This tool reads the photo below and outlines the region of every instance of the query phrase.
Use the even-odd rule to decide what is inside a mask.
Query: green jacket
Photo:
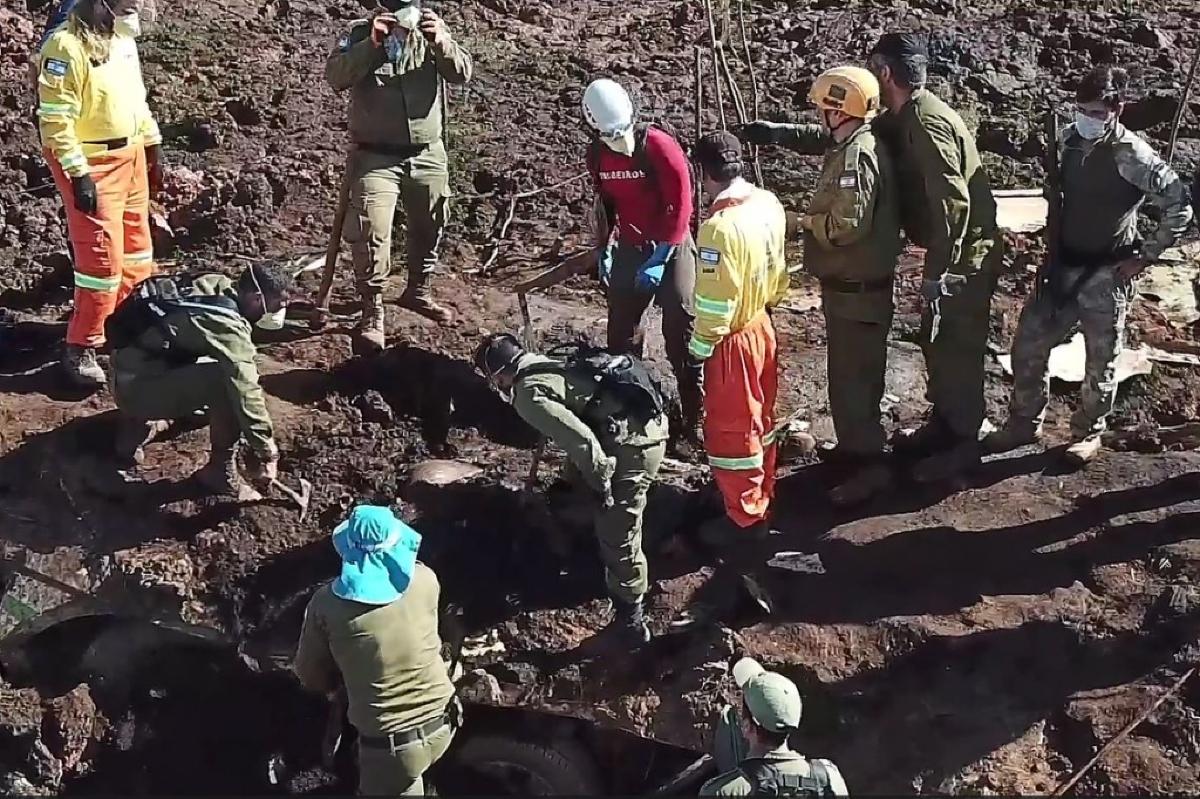
[[[649,447],[667,440],[668,422],[663,415],[645,425],[623,418],[623,410],[618,403],[603,396],[588,419],[588,406],[596,392],[595,384],[584,376],[565,371],[521,375],[523,371],[537,365],[559,363],[547,357],[527,354],[518,361],[517,376],[513,390],[513,407],[525,421],[560,447],[594,490],[603,491],[607,489],[615,467],[614,456],[618,446]],[[608,420],[612,420],[613,433],[608,430]]]
[[[876,138],[870,124],[865,124],[841,143],[836,143],[824,128],[818,125],[792,125],[782,132],[780,145],[804,153],[826,155],[822,171],[804,219],[804,268],[819,278],[869,282],[890,278],[894,273],[901,246],[896,180],[891,156]]]
[[[705,783],[698,792],[700,797],[715,796],[753,796],[751,783],[740,769],[721,774]],[[811,771],[810,761],[803,756],[785,747],[765,754],[761,759],[769,762],[779,768],[782,773],[804,777],[809,775]],[[829,780],[829,791],[832,796],[849,796],[845,781],[836,765],[830,761],[822,759],[821,763],[825,767]]]
[[[998,242],[995,201],[972,134],[958,114],[934,94],[924,89],[915,92],[909,102],[897,112],[890,111],[879,117],[883,124],[895,125],[895,153],[900,173],[900,199],[906,233],[913,242],[927,249],[924,274],[927,279],[936,279],[948,271],[969,276],[979,271]]]
[[[398,66],[387,61],[385,49],[374,45],[371,39],[371,20],[356,20],[328,57],[325,72],[326,80],[336,90],[351,90],[349,129],[354,143],[394,146],[425,145],[442,140],[444,122],[441,109],[442,81],[457,84],[466,83],[473,74],[472,58],[448,34],[444,44],[438,47],[428,44],[418,31],[410,36],[408,61]]]
[[[314,594],[307,607],[293,667],[302,685],[310,690],[328,694],[345,685],[349,719],[359,734],[374,737],[402,731],[432,720],[444,713],[455,691],[442,656],[438,629],[440,584],[433,570],[418,561],[408,587],[397,600],[382,606],[368,605],[336,597],[327,583]]]
[[[164,321],[172,328],[177,345],[191,354],[212,359],[221,366],[227,390],[237,417],[242,435],[255,453],[264,458],[274,457],[277,452],[273,439],[273,426],[267,408],[255,360],[256,354],[250,322],[238,312],[209,306],[176,309]],[[167,374],[175,366],[152,353],[161,350],[162,332],[153,326],[144,333],[138,346],[117,349],[113,356],[114,381],[119,384],[142,376]],[[223,275],[211,274],[198,277],[192,285],[196,294],[212,296],[220,294],[237,299],[233,281]]]

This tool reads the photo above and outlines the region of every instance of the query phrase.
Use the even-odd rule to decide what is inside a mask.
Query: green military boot
[[[913,467],[912,476],[916,482],[926,484],[939,482],[970,473],[982,462],[982,445],[976,438],[964,438],[942,452],[920,461]]]
[[[926,423],[916,430],[899,432],[892,441],[893,448],[897,455],[909,457],[917,457],[924,456],[949,447],[954,444],[954,436],[949,427],[936,415],[930,417]]]
[[[652,637],[645,619],[643,599],[639,597],[635,602],[628,602],[613,598],[612,603],[614,610],[613,618],[599,634],[603,639],[616,641],[631,650],[635,650],[650,642]]]
[[[415,287],[410,285],[400,297],[398,304],[402,307],[412,311],[443,326],[450,326],[454,320],[453,312],[448,308],[437,303],[433,300],[427,286]]]
[[[362,316],[355,331],[352,343],[354,354],[362,356],[374,355],[380,353],[386,347],[385,314],[382,294],[376,293],[362,298]]]
[[[71,383],[82,388],[97,389],[104,385],[106,381],[105,371],[99,365],[94,348],[68,344],[65,348],[62,366],[64,374]]]
[[[1038,442],[1042,436],[1042,429],[1040,424],[1034,420],[1010,418],[1004,427],[989,434],[983,440],[983,449],[990,454],[1002,454]]]

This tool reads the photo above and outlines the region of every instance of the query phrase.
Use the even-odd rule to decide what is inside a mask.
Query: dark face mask
[[[390,12],[395,12],[410,6],[420,7],[420,3],[412,0],[378,0],[381,7]]]

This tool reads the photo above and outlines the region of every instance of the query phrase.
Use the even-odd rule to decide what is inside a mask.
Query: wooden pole
[[[718,52],[720,45],[716,35],[715,24],[712,11],[711,0],[704,0],[704,5],[709,31],[712,65],[713,83],[718,114],[722,130],[727,128],[727,122],[724,107],[724,100],[721,85],[721,72],[719,62]]]
[[[1167,160],[1169,164],[1173,163],[1177,145],[1179,129],[1186,114],[1191,93],[1193,88],[1200,62],[1200,46],[1198,46],[1185,83],[1182,96],[1173,121],[1169,141]]]
[[[701,48],[696,45],[695,50],[694,78],[695,82],[694,88],[695,100],[694,140],[693,146],[697,145],[703,133],[702,124],[704,95],[703,86],[703,61]],[[701,204],[702,200],[702,189],[700,180],[696,180],[694,188],[694,233],[698,234],[702,216]]]

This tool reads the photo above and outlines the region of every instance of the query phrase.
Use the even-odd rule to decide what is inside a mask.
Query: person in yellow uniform
[[[161,135],[148,106],[133,31],[127,23],[137,15],[137,0],[78,0],[64,24],[48,38],[39,55],[38,106],[39,131],[46,156],[67,212],[68,231],[74,254],[74,310],[68,327],[63,365],[69,379],[83,387],[98,388],[106,380],[95,354],[105,344],[104,323],[119,301],[154,270],[149,214],[150,195],[161,183],[160,151]]]

